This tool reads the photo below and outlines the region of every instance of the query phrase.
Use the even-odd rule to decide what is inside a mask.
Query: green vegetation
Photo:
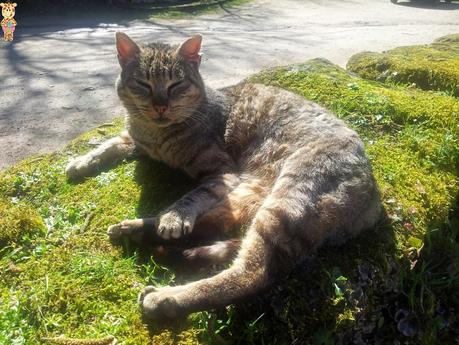
[[[407,84],[425,90],[434,90],[443,91],[448,94],[459,96],[459,34],[453,34],[438,39],[429,45],[400,47],[381,53],[364,52],[354,55],[349,61],[347,66],[348,70],[356,73],[364,78],[381,81]]]
[[[191,188],[193,184],[180,173],[148,160],[128,161],[77,184],[67,183],[63,171],[68,160],[118,132],[122,126],[121,120],[100,127],[75,140],[60,152],[30,159],[4,171],[0,178],[0,344],[40,344],[40,338],[64,335],[76,338],[100,338],[113,334],[121,344],[286,344],[299,343],[326,344],[393,343],[395,339],[406,344],[448,344],[459,336],[455,327],[459,319],[454,309],[459,303],[459,213],[457,209],[459,153],[459,100],[445,94],[363,80],[324,60],[316,59],[303,64],[269,70],[254,76],[252,80],[289,89],[332,110],[358,132],[365,141],[389,219],[342,247],[326,247],[294,271],[290,278],[277,287],[246,302],[216,311],[192,314],[188,319],[165,325],[159,322],[148,328],[141,320],[135,297],[145,284],[163,285],[188,279],[192,273],[175,271],[159,264],[144,251],[125,242],[120,248],[110,244],[105,233],[108,226],[122,219],[153,214]]]

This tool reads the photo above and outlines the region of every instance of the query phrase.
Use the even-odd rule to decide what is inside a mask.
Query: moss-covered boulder
[[[410,343],[415,344],[452,343],[457,336],[455,326],[459,320],[454,308],[459,302],[459,253],[457,216],[452,212],[459,190],[458,169],[459,147],[458,139],[459,99],[442,94],[386,85],[361,79],[324,60],[313,60],[303,64],[270,70],[252,77],[256,81],[286,88],[328,107],[360,133],[366,144],[389,218],[358,238],[339,248],[325,247],[299,267],[285,282],[245,303],[210,312],[197,313],[174,324],[157,323],[148,327],[141,321],[135,295],[147,284],[163,285],[183,281],[184,275],[160,265],[157,260],[125,242],[121,248],[110,245],[105,234],[107,226],[122,219],[153,214],[192,187],[192,183],[180,173],[148,160],[128,161],[77,184],[68,183],[64,175],[65,165],[71,157],[86,151],[121,130],[121,121],[105,125],[77,139],[60,152],[25,161],[0,173],[0,213],[7,215],[0,223],[0,273],[0,344],[40,344],[40,338],[63,335],[76,338],[102,338],[113,334],[121,344],[203,344],[217,343],[314,344]]]
[[[443,91],[458,97],[459,95],[459,34],[455,34],[439,38],[430,45],[409,46],[399,47],[382,53],[366,52],[360,53],[352,56],[347,65],[347,69],[352,72],[356,73],[363,78],[386,82],[402,83],[417,87],[424,90],[432,90]]]

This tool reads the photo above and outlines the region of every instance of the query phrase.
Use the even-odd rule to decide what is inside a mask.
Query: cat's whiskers
[[[187,121],[192,120],[204,126],[205,129],[207,129],[211,126],[209,126],[207,114],[201,112],[201,111],[197,110],[185,105],[186,106],[180,105],[178,105],[173,108],[174,112],[178,113],[178,112],[190,114],[191,115],[186,116],[185,120],[183,121]]]

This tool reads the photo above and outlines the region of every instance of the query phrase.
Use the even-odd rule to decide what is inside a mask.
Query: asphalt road
[[[93,16],[70,18],[25,18],[18,22],[15,39],[11,44],[0,41],[0,170],[28,156],[61,148],[69,140],[94,127],[124,113],[115,93],[114,84],[119,69],[115,54],[114,37],[115,31],[123,31],[140,41],[160,41],[178,43],[190,34],[201,33],[204,37],[204,52],[202,73],[208,84],[216,87],[228,85],[266,67],[305,61],[310,58],[323,57],[343,66],[351,55],[364,50],[381,51],[402,45],[425,44],[440,36],[459,32],[459,3],[442,3],[430,6],[406,2],[395,5],[388,0],[257,0],[236,9],[227,9],[218,14],[206,15],[191,19],[147,21],[126,19],[98,19]]]

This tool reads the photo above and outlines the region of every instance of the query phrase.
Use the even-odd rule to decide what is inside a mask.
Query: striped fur
[[[148,287],[139,297],[146,317],[174,317],[195,311],[227,305],[259,291],[272,283],[326,241],[341,242],[374,225],[379,218],[381,209],[378,191],[361,141],[356,134],[334,115],[316,104],[290,92],[275,87],[246,83],[218,91],[206,89],[199,74],[199,57],[196,49],[201,43],[198,35],[179,46],[157,44],[138,46],[123,35],[119,50],[122,71],[117,84],[118,93],[129,113],[126,119],[126,126],[133,143],[152,158],[184,171],[191,176],[201,180],[201,185],[185,195],[155,218],[140,220],[128,220],[108,228],[111,238],[123,236],[141,236],[144,229],[153,228],[157,236],[165,240],[195,235],[218,237],[242,226],[247,228],[241,242],[219,242],[213,245],[195,248],[183,253],[190,259],[203,257],[221,261],[236,257],[230,267],[215,276],[181,286],[157,288]],[[180,97],[165,98],[169,91],[164,91],[183,77],[189,86]],[[168,120],[157,122],[156,102],[167,104],[168,109],[163,115]],[[148,93],[138,91],[137,77],[150,84]],[[88,154],[78,160],[85,162],[104,152],[106,148]],[[70,163],[68,172],[76,176],[80,168]],[[118,138],[112,145],[124,145]],[[125,150],[116,149],[122,158]]]

